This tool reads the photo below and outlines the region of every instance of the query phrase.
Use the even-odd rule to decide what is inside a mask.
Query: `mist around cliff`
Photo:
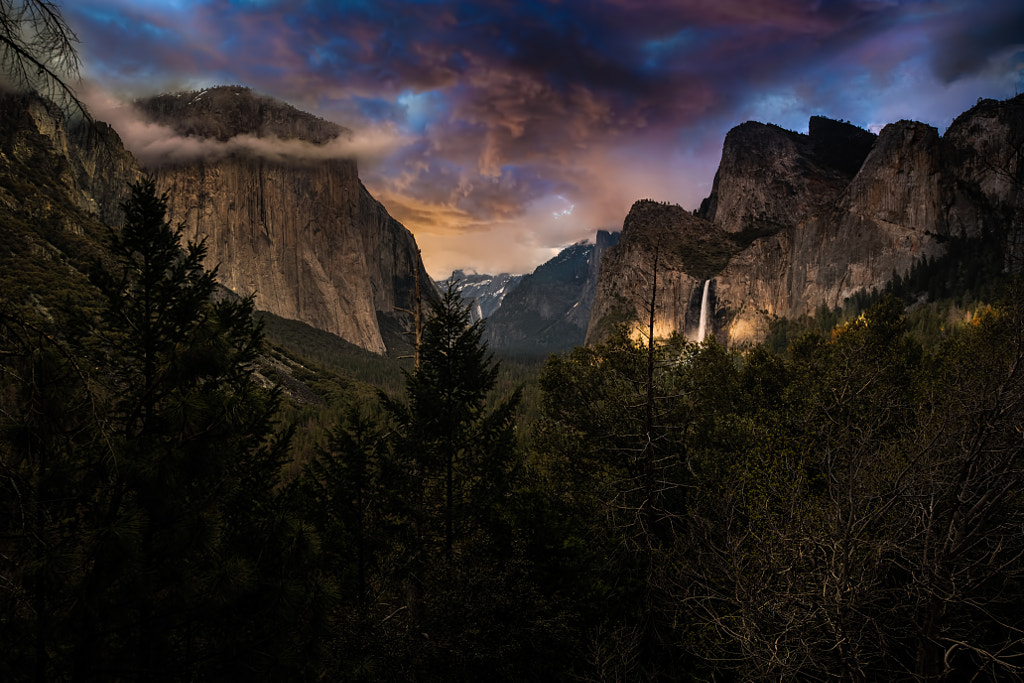
[[[236,155],[250,155],[273,161],[321,161],[331,159],[354,159],[363,171],[371,170],[398,149],[410,143],[409,137],[399,132],[394,125],[386,123],[373,125],[356,131],[345,131],[324,144],[315,144],[307,141],[249,134],[241,134],[222,140],[181,134],[168,126],[151,121],[129,100],[93,84],[84,89],[82,98],[95,118],[111,125],[117,132],[127,149],[144,165],[149,167],[194,161],[198,159],[218,159]]]

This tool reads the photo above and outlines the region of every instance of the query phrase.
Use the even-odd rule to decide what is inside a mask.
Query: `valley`
[[[244,86],[220,86],[141,98],[127,118],[167,146],[129,150],[115,128],[27,89],[0,93],[0,496],[0,678],[7,680],[496,680],[1017,680],[1024,669],[1024,498],[1024,285],[1020,280],[1024,221],[1024,96],[976,102],[943,131],[909,120],[874,131],[815,115],[804,134],[761,122],[739,123],[726,134],[710,193],[696,208],[639,197],[617,225],[598,225],[528,273],[428,273],[417,237],[368,191],[356,159],[339,152],[353,131]]]

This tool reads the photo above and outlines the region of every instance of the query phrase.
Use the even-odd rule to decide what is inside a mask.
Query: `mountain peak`
[[[225,141],[240,135],[300,140],[316,144],[324,144],[348,132],[344,127],[298,109],[278,99],[256,93],[249,88],[240,86],[217,86],[212,88],[159,95],[135,101],[135,105],[153,122],[170,127],[180,135]]]
[[[379,204],[360,182],[356,163],[324,145],[346,132],[344,128],[275,99],[238,86],[223,86],[203,90],[161,95],[137,102],[138,109],[153,122],[167,127],[183,138],[201,138],[207,142],[184,141],[200,152],[186,157],[157,157],[150,166],[160,189],[168,192],[168,220],[183,223],[188,239],[206,239],[209,264],[219,264],[218,277],[223,285],[241,295],[255,294],[257,307],[285,318],[301,321],[377,353],[402,350],[409,344],[403,333],[408,321],[404,311],[412,302],[416,271],[424,283],[428,281],[412,235]],[[423,295],[433,299],[432,287]]]
[[[581,240],[561,250],[555,257],[537,267],[533,273],[523,276],[517,287],[507,295],[489,320],[485,332],[485,338],[492,347],[519,353],[538,354],[566,351],[583,342],[597,285],[600,260],[605,250],[616,243],[619,232],[598,231],[596,240]]]
[[[483,274],[456,269],[448,279],[441,282],[442,287],[452,283],[463,299],[472,303],[471,316],[475,320],[489,317],[499,308],[506,295],[518,285],[523,276],[506,273],[495,275]]]

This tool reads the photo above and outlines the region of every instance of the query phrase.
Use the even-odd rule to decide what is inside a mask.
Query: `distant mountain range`
[[[455,270],[449,278],[438,283],[439,287],[445,289],[450,283],[471,306],[471,316],[474,321],[489,317],[499,308],[505,296],[517,286],[522,279],[522,275],[503,273],[497,275],[470,273],[460,270]]]
[[[564,249],[554,258],[538,267],[532,274],[524,276],[518,286],[506,295],[501,305],[487,321],[484,338],[493,348],[520,354],[541,354],[566,351],[584,342],[591,307],[596,289],[601,258],[605,251],[618,241],[618,234],[599,230],[594,243],[581,242]]]
[[[568,247],[527,275],[491,275],[469,274],[457,269],[448,280],[438,283],[443,287],[453,282],[465,300],[470,301],[474,320],[486,318],[484,338],[492,349],[523,355],[537,355],[565,351],[583,343],[598,278],[601,255],[618,241],[619,233],[600,230],[594,242],[584,240]]]

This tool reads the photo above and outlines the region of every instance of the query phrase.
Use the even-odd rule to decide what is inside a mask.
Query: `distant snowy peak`
[[[487,274],[467,273],[461,270],[455,270],[449,278],[439,283],[443,290],[450,282],[454,282],[456,290],[460,293],[463,299],[471,302],[471,313],[473,320],[487,318],[498,309],[506,295],[518,285],[523,276],[506,273],[495,275]]]

